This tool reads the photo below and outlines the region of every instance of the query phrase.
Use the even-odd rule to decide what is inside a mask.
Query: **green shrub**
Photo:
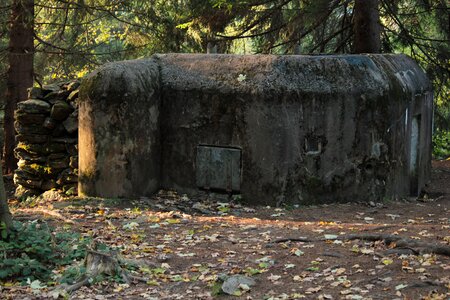
[[[9,234],[6,239],[0,239],[0,281],[13,280],[24,283],[38,279],[42,282],[53,281],[52,272],[53,269],[70,264],[85,257],[87,246],[91,240],[83,238],[79,233],[67,232],[53,233],[51,229],[45,224],[33,221],[25,223],[15,222],[12,230]]]
[[[440,130],[438,130],[434,133],[433,138],[433,157],[436,159],[444,159],[450,157],[450,131]]]

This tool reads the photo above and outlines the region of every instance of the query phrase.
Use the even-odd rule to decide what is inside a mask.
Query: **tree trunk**
[[[8,54],[9,66],[7,74],[7,86],[5,107],[4,128],[4,154],[5,172],[10,173],[16,169],[17,163],[13,151],[15,147],[14,112],[17,106],[17,102],[27,99],[27,89],[33,85],[34,31],[34,0],[13,0],[11,13]]]
[[[354,13],[354,53],[380,53],[381,49],[381,41],[380,39],[381,29],[379,11],[379,0],[355,0]]]
[[[7,200],[4,183],[3,176],[1,176],[0,185],[0,229],[2,224],[6,225],[6,229],[10,228],[12,225],[12,217],[9,210]],[[2,174],[2,168],[0,163],[0,174]],[[1,239],[1,233],[0,235],[0,241]]]

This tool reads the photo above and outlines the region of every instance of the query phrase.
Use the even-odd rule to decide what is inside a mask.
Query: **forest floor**
[[[450,161],[433,162],[432,182],[427,186],[425,197],[385,203],[357,204],[339,204],[289,208],[253,207],[209,199],[191,199],[168,192],[162,192],[154,197],[124,202],[119,200],[83,199],[60,200],[54,199],[39,202],[29,209],[12,201],[11,205],[15,219],[22,220],[38,218],[60,229],[64,228],[80,232],[117,250],[121,256],[146,263],[129,272],[145,280],[128,284],[107,280],[79,288],[70,295],[70,299],[322,299],[450,299],[450,256],[446,255],[421,253],[429,246],[438,245],[446,247],[450,246]],[[34,289],[12,285],[0,291],[0,299],[46,299],[52,297],[51,288]],[[227,290],[242,296],[231,296],[222,292],[222,279],[227,282]],[[402,240],[383,242],[392,235],[404,238],[409,242],[401,246]],[[235,287],[229,287],[233,280],[237,283]],[[363,237],[372,240],[364,242]]]

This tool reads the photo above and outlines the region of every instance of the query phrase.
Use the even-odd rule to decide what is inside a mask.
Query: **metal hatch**
[[[207,146],[200,145],[197,147],[196,170],[196,180],[198,188],[219,190],[227,192],[240,191],[241,173],[241,149],[229,147]]]

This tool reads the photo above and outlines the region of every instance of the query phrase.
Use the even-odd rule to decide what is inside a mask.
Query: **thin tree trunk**
[[[4,183],[3,176],[1,176],[0,185],[0,225],[5,224],[6,225],[6,229],[10,228],[12,225],[12,217],[8,207],[7,199],[5,189]],[[2,174],[2,168],[0,163],[0,174]],[[1,236],[0,234],[0,238],[1,240]]]
[[[4,154],[5,172],[10,173],[16,169],[17,163],[13,153],[15,146],[14,113],[17,106],[17,102],[27,99],[27,89],[33,85],[34,31],[34,0],[14,0],[12,6],[11,13],[8,55],[9,63],[9,68],[7,74],[7,86],[5,107],[4,128]]]
[[[381,31],[379,11],[379,0],[355,0],[354,13],[354,53],[380,53],[381,49],[381,42],[380,37]]]

